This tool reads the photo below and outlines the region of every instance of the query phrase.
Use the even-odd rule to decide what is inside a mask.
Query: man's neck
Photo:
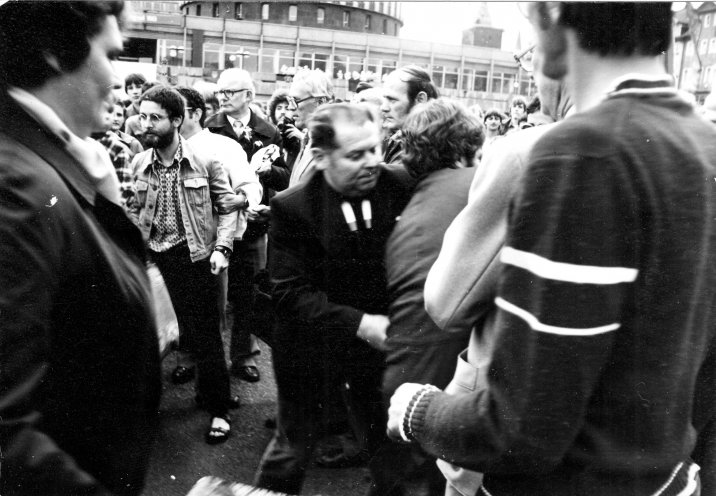
[[[486,133],[485,133],[487,138],[495,137],[500,135],[500,133],[499,129],[492,130],[488,128],[486,128]]]
[[[250,116],[250,110],[247,106],[243,111],[239,111],[232,113],[226,115],[228,115],[234,119],[238,120],[242,120]]]
[[[179,146],[179,134],[175,132],[173,142],[168,146],[162,149],[155,149],[157,154],[165,165],[170,165],[173,161]]]
[[[74,111],[73,98],[64,91],[62,84],[55,84],[56,78],[50,80],[43,86],[36,88],[27,88],[24,90],[33,95],[52,109],[59,118],[73,134],[82,139],[89,137],[92,132],[92,122],[83,115],[80,116]]]
[[[187,140],[199,133],[202,129],[202,128],[198,126],[189,128],[185,128],[183,125],[180,135],[186,140]]]
[[[642,56],[616,57],[601,57],[595,54],[587,53],[576,47],[576,40],[569,40],[573,45],[569,51],[568,60],[569,69],[566,79],[568,90],[577,112],[582,112],[599,104],[610,90],[615,80],[630,74],[637,74],[656,77],[667,75],[660,57]]]

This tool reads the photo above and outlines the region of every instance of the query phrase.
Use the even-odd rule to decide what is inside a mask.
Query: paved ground
[[[170,383],[168,378],[175,365],[175,358],[171,354],[165,359],[163,368],[164,392],[160,410],[161,424],[150,467],[144,496],[184,496],[198,479],[207,475],[218,476],[231,481],[250,483],[260,458],[271,435],[271,430],[264,426],[265,420],[274,416],[276,392],[270,361],[270,350],[263,344],[258,366],[262,376],[260,383],[250,384],[232,377],[232,392],[241,396],[242,407],[234,412],[231,438],[226,443],[214,446],[208,445],[202,440],[209,421],[207,413],[197,409],[194,404],[194,383],[177,386]],[[363,494],[368,486],[367,472],[364,468],[341,469],[323,469],[314,466],[308,472],[303,494],[327,496],[358,496]]]

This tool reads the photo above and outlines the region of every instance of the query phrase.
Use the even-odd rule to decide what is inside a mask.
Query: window
[[[387,29],[388,24],[387,23],[387,19],[383,19],[382,35],[383,34],[387,34]]]
[[[196,8],[196,16],[201,16],[201,5],[197,5]]]
[[[708,40],[704,40],[706,39],[702,40],[701,40],[699,44],[699,53],[703,53],[702,54],[707,52]]]
[[[297,5],[290,5],[289,8],[289,21],[292,22],[296,22],[297,20]]]
[[[243,12],[242,3],[240,2],[235,2],[234,7],[234,19],[239,20],[243,19]]]
[[[686,56],[693,56],[694,54],[694,45],[692,41],[688,41],[686,47]]]
[[[711,14],[708,14],[704,16],[704,27],[710,27],[711,25]]]
[[[350,25],[350,12],[346,11],[344,11],[343,14],[343,27],[349,27]]]
[[[212,16],[215,17],[219,17],[219,3],[213,3],[212,6]]]
[[[261,12],[262,20],[266,21],[269,20],[269,4],[267,3],[263,3]]]
[[[372,20],[371,15],[366,15],[365,20],[364,30],[370,30],[371,28],[371,22]]]
[[[716,38],[711,38],[709,41],[708,53],[711,54],[716,53]]]
[[[323,8],[318,8],[317,11],[317,24],[324,24],[325,18],[325,9]]]

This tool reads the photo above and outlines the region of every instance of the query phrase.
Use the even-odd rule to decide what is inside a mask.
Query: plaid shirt
[[[127,146],[123,144],[118,136],[110,130],[106,134],[97,140],[107,150],[119,181],[121,204],[124,206],[134,194],[133,187],[133,181],[131,165],[131,153]]]
[[[149,249],[155,252],[164,252],[186,240],[186,234],[182,220],[179,194],[179,165],[183,155],[181,141],[172,162],[168,167],[164,165],[154,149],[152,153],[152,167],[159,180],[159,186],[156,201],[156,213],[154,217],[148,243]]]

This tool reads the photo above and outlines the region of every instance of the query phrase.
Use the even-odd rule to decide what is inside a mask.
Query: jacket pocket
[[[149,187],[149,183],[145,181],[140,179],[135,179],[135,187],[137,194],[137,201],[140,207],[144,207],[146,204],[147,194]]]

